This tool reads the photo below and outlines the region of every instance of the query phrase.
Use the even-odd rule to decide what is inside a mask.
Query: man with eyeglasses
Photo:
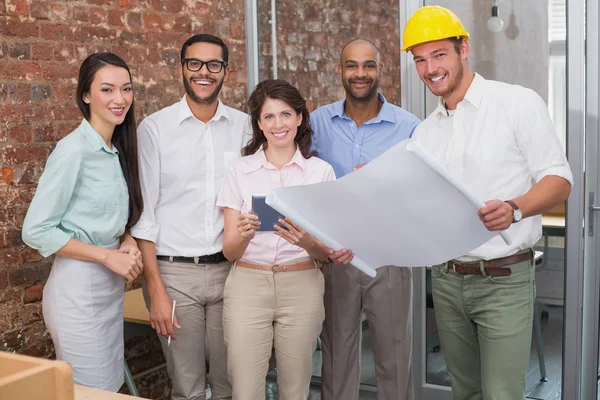
[[[130,233],[137,239],[144,261],[144,294],[150,314],[151,325],[158,333],[167,363],[167,369],[173,384],[171,400],[192,399],[205,400],[206,366],[213,399],[231,399],[232,391],[228,379],[222,323],[223,290],[231,266],[222,254],[223,230],[223,212],[215,204],[224,175],[250,137],[251,129],[247,114],[224,105],[218,97],[228,72],[228,48],[220,38],[207,34],[199,34],[189,38],[182,46],[180,72],[186,94],[180,101],[145,118],[138,127],[138,141],[141,183],[144,201],[144,210],[140,220]]]

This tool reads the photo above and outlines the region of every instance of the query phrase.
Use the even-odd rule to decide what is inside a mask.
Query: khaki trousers
[[[223,338],[222,314],[223,310],[223,293],[225,281],[230,270],[230,263],[198,265],[187,263],[171,263],[167,261],[158,261],[161,276],[167,293],[176,303],[176,314],[182,328],[176,332],[178,338],[167,345],[167,338],[159,335],[162,347],[167,363],[167,370],[173,385],[171,395],[171,400],[205,400],[206,380],[206,368],[208,363],[209,370],[208,379],[211,388],[213,400],[231,399],[231,389],[227,374],[226,349]],[[144,290],[147,308],[151,307],[145,283]]]
[[[396,267],[384,267],[377,269],[376,278],[371,278],[354,267],[328,264],[324,268],[326,286],[325,291],[325,299],[326,317],[321,335],[323,360],[321,400],[357,400],[359,396],[360,372],[360,357],[362,324],[361,319],[363,308],[369,327],[375,365],[378,400],[413,400],[412,363],[412,272],[410,268]]]
[[[512,272],[510,276],[461,275],[454,272],[445,264],[432,268],[432,289],[436,319],[442,349],[452,382],[453,399],[458,400],[524,400],[525,381],[530,353],[535,295],[535,268],[532,260],[513,264],[510,268]]]
[[[324,317],[323,295],[324,283],[322,271],[318,268],[300,271],[281,272],[277,273],[234,266],[225,284],[223,321],[228,358],[228,369],[234,400],[265,400],[265,383],[270,357],[274,346],[277,366],[279,400],[306,400],[309,392],[310,379],[312,374],[312,358]]]

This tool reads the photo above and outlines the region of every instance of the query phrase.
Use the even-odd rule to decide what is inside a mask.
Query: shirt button
[[[359,146],[361,145],[357,144],[355,146],[357,149],[361,147]]]

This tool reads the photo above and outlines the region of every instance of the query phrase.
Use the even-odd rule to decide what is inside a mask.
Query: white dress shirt
[[[140,220],[131,230],[131,236],[156,243],[157,255],[194,257],[216,253],[222,250],[224,221],[222,210],[216,206],[216,200],[225,174],[233,162],[241,156],[241,149],[251,137],[251,128],[248,115],[219,102],[215,116],[206,124],[195,118],[184,96],[182,100],[149,116],[142,121],[137,129],[141,183],[144,202],[144,209]]]
[[[572,174],[562,147],[550,119],[547,107],[539,95],[533,91],[523,87],[485,79],[477,73],[463,100],[457,106],[456,110],[446,110],[441,98],[436,109],[416,128],[413,137],[459,180],[484,201],[496,199],[510,200],[525,194],[546,175],[561,176],[572,184]],[[507,231],[513,243],[507,246],[499,235],[459,259],[463,261],[504,257],[534,246],[542,234],[541,214],[512,224]],[[457,226],[451,234],[460,234],[461,227]]]

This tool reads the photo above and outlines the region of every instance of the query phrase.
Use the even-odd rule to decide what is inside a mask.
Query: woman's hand
[[[291,221],[287,219],[280,219],[277,221],[283,226],[273,225],[276,231],[275,234],[281,237],[290,243],[306,250],[314,248],[317,244],[316,240],[309,234]],[[285,230],[282,226],[287,228]]]
[[[260,226],[260,222],[257,216],[253,214],[250,210],[249,213],[240,213],[237,220],[237,227],[239,232],[243,238],[247,239],[251,239],[255,236],[256,231]]]
[[[126,278],[128,282],[132,282],[142,271],[143,266],[140,258],[132,254],[122,252],[119,250],[110,250],[107,255],[104,265],[114,272]]]
[[[141,259],[141,252],[138,247],[136,242],[134,241],[132,242],[126,241],[122,243],[118,251],[122,253],[129,254],[133,255]]]
[[[143,269],[142,254],[137,245],[137,242],[132,238],[129,239],[122,242],[120,247],[117,252],[119,252],[132,255],[136,257],[138,266],[141,270]]]

